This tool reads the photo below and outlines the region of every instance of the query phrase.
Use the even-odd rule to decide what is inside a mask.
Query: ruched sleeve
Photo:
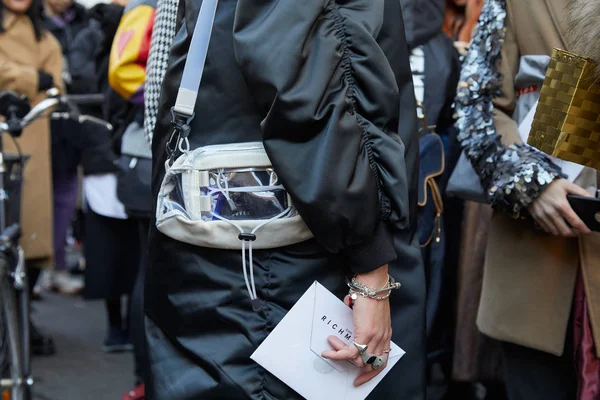
[[[400,97],[395,75],[377,40],[383,21],[384,1],[360,0],[339,1],[317,0],[238,0],[234,32],[234,45],[237,61],[264,114],[262,128],[265,147],[276,171],[317,241],[329,251],[346,255],[350,267],[357,273],[375,269],[397,258],[393,245],[392,226],[403,228],[408,225],[408,193],[403,144],[398,135]]]

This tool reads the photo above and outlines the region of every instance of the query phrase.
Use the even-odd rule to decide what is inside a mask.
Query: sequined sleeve
[[[555,179],[563,176],[560,169],[543,153],[529,146],[516,144],[509,146],[503,145],[494,123],[494,107],[492,103],[493,98],[500,95],[501,76],[497,70],[505,34],[506,0],[488,0],[483,7],[476,31],[467,54],[464,59],[456,98],[458,138],[467,156],[481,180],[483,187],[487,190],[491,205],[496,209],[518,216],[524,210],[537,198],[543,189]]]

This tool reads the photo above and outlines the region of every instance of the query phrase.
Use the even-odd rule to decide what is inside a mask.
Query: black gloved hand
[[[51,75],[44,71],[40,70],[38,72],[38,91],[44,91],[49,89],[53,87],[54,84],[52,75]]]

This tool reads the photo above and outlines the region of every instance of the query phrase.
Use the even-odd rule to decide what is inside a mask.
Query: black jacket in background
[[[73,76],[73,80],[79,82],[85,93],[105,93],[105,102],[101,106],[86,108],[81,111],[109,121],[114,127],[113,132],[109,132],[101,127],[89,124],[85,125],[82,135],[82,158],[81,162],[85,175],[115,172],[119,171],[115,164],[120,147],[120,141],[116,138],[127,123],[129,107],[128,102],[121,98],[110,86],[108,82],[108,67],[111,47],[124,9],[120,5],[110,4],[98,4],[89,10],[89,26],[80,32],[73,44],[71,53]]]
[[[60,180],[68,176],[75,174],[81,158],[82,135],[86,127],[72,120],[52,120],[50,124],[51,134],[52,168],[54,180]],[[60,26],[44,13],[43,20],[45,27],[60,43],[63,54],[63,79],[68,94],[87,92],[79,86],[72,79],[71,53],[73,49],[73,44],[78,34],[88,26],[87,13],[85,7],[75,3],[70,11],[74,13],[74,19],[64,26]]]
[[[45,28],[55,36],[59,42],[63,50],[63,54],[67,54],[74,39],[80,31],[87,27],[88,18],[87,9],[82,5],[78,3],[74,3],[71,9],[75,14],[75,18],[70,22],[66,28],[58,26],[47,14],[43,13],[43,19]]]
[[[64,66],[65,72],[63,73],[68,93],[82,93],[76,87],[72,87],[71,78],[71,61],[70,57],[74,42],[79,33],[88,27],[88,18],[86,8],[78,3],[75,3],[69,11],[74,13],[74,19],[64,27],[59,25],[51,18],[47,14],[43,13],[43,21],[45,27],[60,43],[64,58]]]
[[[443,33],[442,28],[446,8],[444,0],[400,0],[406,23],[406,32],[407,42],[410,49],[421,47],[424,53],[425,71],[425,88],[424,105],[427,111],[427,121],[429,125],[436,125],[437,132],[444,133],[454,124],[452,104],[454,100],[460,67],[459,57],[452,40]]]
[[[442,32],[442,28],[446,7],[445,0],[400,0],[404,16],[407,42],[410,48],[414,48],[424,44]]]

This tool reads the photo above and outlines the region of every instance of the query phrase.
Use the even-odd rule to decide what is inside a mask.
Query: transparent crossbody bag
[[[267,156],[262,143],[254,142],[202,147],[183,154],[168,168],[158,196],[157,207],[157,227],[159,231],[177,240],[199,246],[224,249],[241,249],[245,241],[252,241],[254,249],[264,249],[282,247],[310,239],[312,235],[293,206],[290,196],[282,185]]]
[[[174,135],[167,145],[167,150],[172,156],[166,164],[166,171],[157,200],[156,226],[160,232],[178,241],[209,248],[249,250],[251,254],[252,249],[266,249],[282,247],[305,241],[313,236],[294,207],[290,197],[276,174],[261,142],[212,145],[190,150],[188,137],[197,95],[203,70],[218,0],[203,0],[198,18],[173,113]],[[170,148],[170,143],[175,143],[174,148]]]

